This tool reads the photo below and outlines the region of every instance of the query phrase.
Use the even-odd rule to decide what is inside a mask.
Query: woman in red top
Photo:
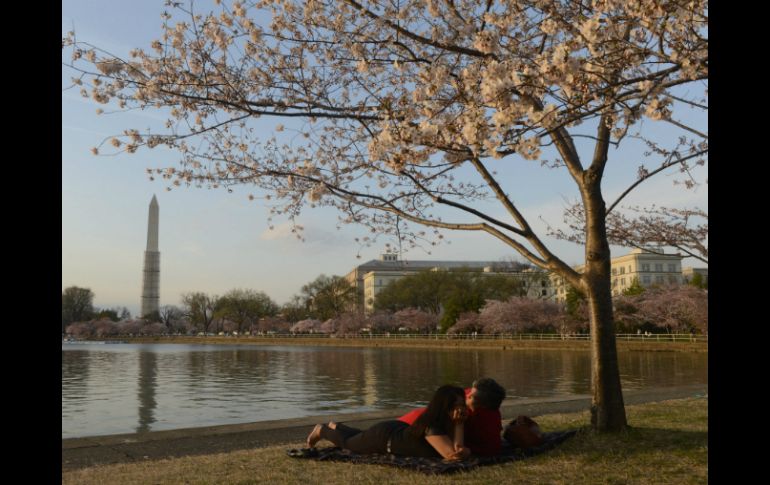
[[[506,395],[506,390],[493,379],[489,378],[475,380],[471,388],[465,389],[466,403],[468,410],[468,415],[464,425],[463,436],[464,445],[470,449],[474,455],[483,456],[491,456],[500,454],[502,444],[501,439],[502,424],[499,407]],[[420,408],[412,411],[397,419],[408,424],[413,423],[427,408]]]

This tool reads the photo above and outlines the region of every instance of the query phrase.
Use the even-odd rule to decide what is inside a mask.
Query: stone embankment
[[[164,336],[162,337],[122,337],[114,339],[125,343],[158,343],[278,345],[327,346],[362,347],[397,347],[420,348],[473,349],[492,349],[503,350],[526,349],[551,350],[590,350],[590,340],[564,340],[511,339],[433,338],[428,337],[412,338],[368,338],[354,337],[350,338],[338,337],[315,338],[301,337],[277,337],[241,336],[236,337],[218,336],[199,337],[195,336]],[[617,351],[668,351],[691,352],[708,352],[708,343],[701,341],[679,341],[657,340],[654,336],[647,339],[626,340],[617,339]]]

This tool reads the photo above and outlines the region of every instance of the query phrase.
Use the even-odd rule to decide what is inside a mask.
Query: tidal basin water
[[[492,376],[505,387],[509,398],[527,398],[590,393],[590,355],[587,351],[526,350],[462,350],[383,348],[348,348],[283,346],[148,344],[71,344],[62,344],[62,438],[162,430],[302,417],[306,416],[402,408],[426,404],[434,389],[445,382],[467,387],[478,376]],[[619,352],[619,363],[624,390],[708,382],[707,354],[672,352]]]

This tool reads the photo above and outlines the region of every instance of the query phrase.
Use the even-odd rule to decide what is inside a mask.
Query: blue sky
[[[359,226],[335,229],[337,213],[327,209],[308,209],[297,221],[306,228],[304,243],[293,238],[285,221],[275,220],[276,230],[268,231],[268,209],[239,191],[229,194],[222,190],[178,189],[168,192],[162,180],[149,181],[145,168],[172,165],[177,154],[160,149],[113,156],[93,156],[89,150],[106,138],[130,128],[158,127],[164,119],[161,113],[137,112],[96,115],[97,104],[72,90],[62,90],[62,288],[73,285],[90,288],[95,294],[96,307],[126,306],[135,315],[139,309],[148,207],[153,194],[157,196],[160,208],[161,304],[179,304],[181,293],[197,290],[219,295],[233,288],[250,288],[265,292],[280,304],[285,302],[304,285],[322,273],[343,275],[361,262],[379,257],[386,241],[365,249],[353,240],[368,233]],[[79,39],[124,56],[131,48],[148,46],[159,34],[164,0],[129,2],[118,0],[62,0],[62,35],[74,28]],[[583,263],[583,247],[545,237],[541,218],[553,225],[560,225],[565,201],[578,195],[566,172],[542,168],[538,163],[508,158],[500,171],[507,191],[555,252],[569,264]],[[403,256],[408,259],[485,260],[522,259],[514,250],[485,234],[444,233],[449,243],[431,249],[431,255],[415,249]],[[623,204],[707,208],[707,184],[689,191],[673,186],[673,171],[643,183]],[[604,186],[608,203],[634,181],[637,167],[643,162],[642,147],[631,143],[611,153]],[[62,87],[68,86],[72,73],[63,68]],[[649,130],[664,130],[668,128],[647,121]],[[276,124],[281,120],[263,120],[266,131]],[[613,247],[613,256],[627,253],[626,249]],[[684,260],[684,265],[703,266],[698,262]],[[199,11],[206,2],[196,2]],[[590,151],[583,151],[583,157],[590,157]],[[705,118],[700,125],[707,130]]]

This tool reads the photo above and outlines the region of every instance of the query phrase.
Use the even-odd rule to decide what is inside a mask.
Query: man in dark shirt
[[[483,456],[491,456],[499,454],[501,450],[501,441],[502,421],[499,408],[506,395],[506,390],[493,379],[489,378],[475,380],[471,388],[465,389],[468,416],[464,425],[464,446],[468,447],[474,455]],[[397,419],[410,425],[424,412],[426,408],[418,408]]]

